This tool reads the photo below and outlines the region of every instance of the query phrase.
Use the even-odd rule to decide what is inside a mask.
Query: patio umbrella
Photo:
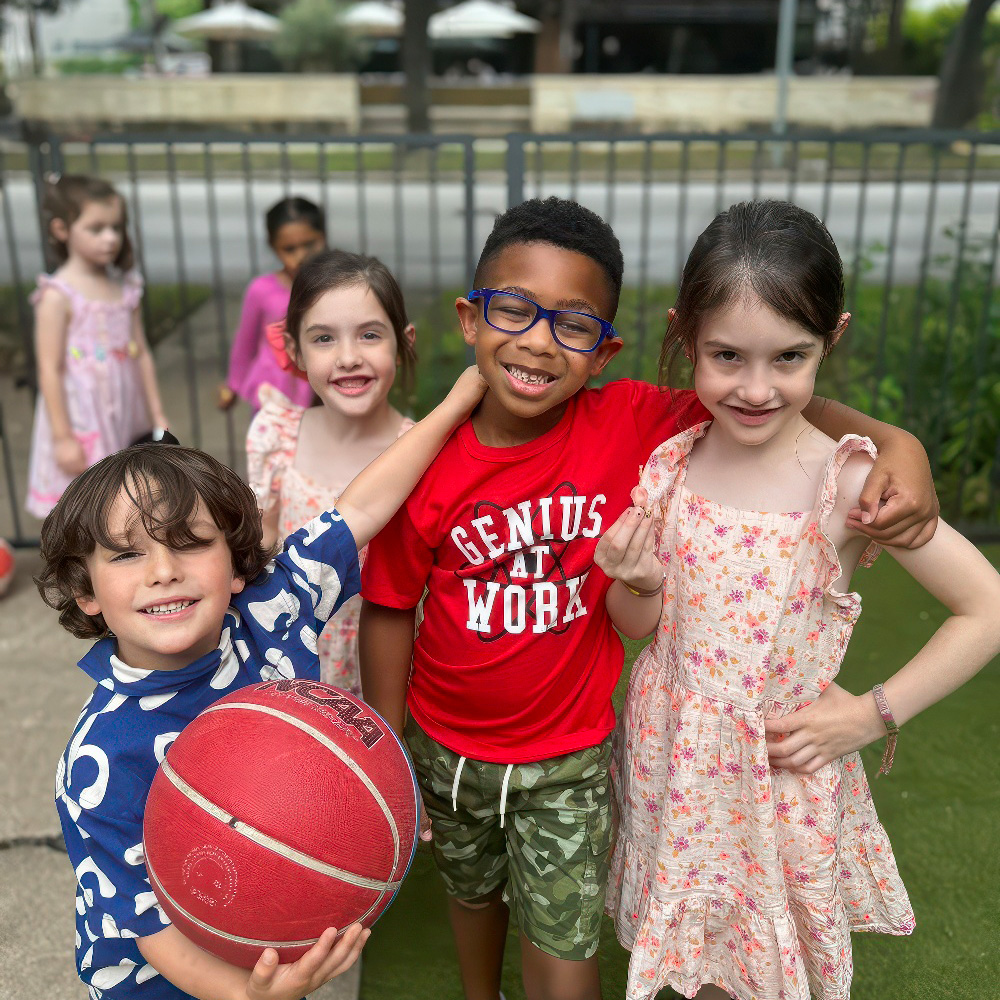
[[[363,0],[347,7],[340,21],[355,34],[371,37],[398,37],[403,33],[404,15],[399,7],[381,0]]]
[[[231,0],[219,4],[199,13],[175,22],[173,29],[177,34],[223,42],[223,68],[232,72],[238,68],[238,45],[239,41],[270,39],[280,31],[280,22],[278,18],[248,6],[240,0]]]
[[[434,39],[465,38],[509,38],[518,33],[537,33],[541,28],[541,22],[493,0],[467,0],[431,16],[428,23],[428,35]]]

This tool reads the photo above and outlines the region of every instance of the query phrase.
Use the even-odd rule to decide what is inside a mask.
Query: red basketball
[[[215,702],[191,722],[171,745],[151,785],[144,816],[144,856],[154,894],[171,921],[191,940],[229,962],[251,969],[265,947],[277,948],[282,962],[294,961],[312,946],[328,925],[342,930],[358,919],[369,927],[389,905],[409,867],[419,831],[419,793],[408,755],[391,728],[363,702],[341,689],[305,679],[281,679],[245,687]]]

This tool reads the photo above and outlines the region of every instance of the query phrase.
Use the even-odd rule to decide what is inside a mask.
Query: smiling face
[[[53,219],[52,232],[55,237],[66,245],[67,256],[81,259],[91,267],[102,270],[115,262],[122,247],[124,236],[124,209],[120,198],[115,197],[105,200],[92,200],[85,203],[79,216],[68,227],[62,219]]]
[[[345,416],[355,418],[371,416],[388,405],[388,395],[394,381],[398,360],[397,341],[391,321],[375,294],[366,285],[358,284],[335,288],[323,293],[303,316],[297,345],[290,344],[300,368],[306,372],[310,384],[325,406]]]
[[[304,261],[324,248],[326,244],[325,235],[307,222],[299,220],[284,223],[279,227],[271,241],[271,247],[281,264],[284,272],[290,280],[294,279]]]
[[[605,340],[590,354],[567,350],[554,341],[549,323],[542,319],[525,333],[514,335],[501,332],[485,322],[481,303],[460,298],[456,303],[466,343],[475,348],[476,364],[490,388],[473,422],[483,443],[518,443],[534,439],[558,423],[571,397],[599,373],[621,347],[621,339]],[[602,267],[588,256],[544,243],[510,245],[491,261],[479,283],[484,287],[514,292],[533,300],[544,308],[583,311],[613,322],[614,314],[614,292]]]
[[[222,624],[231,596],[243,590],[244,580],[234,574],[231,553],[222,532],[201,505],[191,521],[191,529],[202,543],[175,549],[148,535],[132,502],[122,489],[109,511],[108,529],[119,545],[113,550],[98,544],[86,561],[93,593],[77,598],[77,604],[86,615],[102,615],[109,630],[116,636],[118,657],[132,667],[153,670],[177,670],[219,646]]]
[[[694,387],[701,401],[712,414],[718,426],[740,443],[755,446],[799,433],[799,415],[812,397],[816,375],[823,352],[822,339],[776,313],[756,299],[742,297],[733,304],[705,315],[697,334],[694,374]]]

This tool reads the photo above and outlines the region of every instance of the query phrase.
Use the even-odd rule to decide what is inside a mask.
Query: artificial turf
[[[997,912],[1000,901],[1000,798],[997,741],[1000,725],[995,708],[1000,700],[1000,658],[960,690],[909,723],[901,733],[892,774],[872,781],[873,794],[916,914],[917,928],[911,937],[855,934],[853,1000],[983,1000],[1000,996],[1000,938]],[[364,953],[360,1000],[460,1000],[462,993],[448,924],[443,890],[428,849],[422,846],[397,900],[377,925]],[[948,613],[889,558],[883,555],[871,570],[858,572],[853,582],[864,598],[864,609],[838,680],[855,693],[892,674],[924,643]],[[605,919],[600,955],[605,1000],[622,998],[629,955],[617,944],[610,921]],[[520,980],[518,943],[515,932],[510,933],[502,986],[508,1000],[525,1000]],[[876,774],[882,748],[881,742],[862,752],[870,779]],[[627,669],[616,691],[616,707],[621,705],[627,681]],[[1000,546],[983,548],[995,565],[1000,565]],[[642,644],[628,644],[626,663],[629,667]]]

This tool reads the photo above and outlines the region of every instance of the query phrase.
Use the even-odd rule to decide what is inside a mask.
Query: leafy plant
[[[948,229],[943,232],[954,249],[934,256],[922,285],[889,289],[886,303],[882,289],[871,284],[859,290],[848,335],[820,374],[819,390],[882,420],[907,428],[919,438],[929,453],[945,518],[958,522],[1000,520],[1000,499],[997,494],[998,441],[1000,437],[1000,386],[996,374],[1000,369],[1000,307],[991,291],[992,237],[963,236],[962,230]],[[877,265],[887,250],[877,244],[868,247],[862,269]]]
[[[274,52],[288,68],[305,72],[353,71],[362,62],[364,53],[361,43],[347,31],[342,22],[343,6],[333,0],[294,0],[280,13],[281,31],[274,41]]]

